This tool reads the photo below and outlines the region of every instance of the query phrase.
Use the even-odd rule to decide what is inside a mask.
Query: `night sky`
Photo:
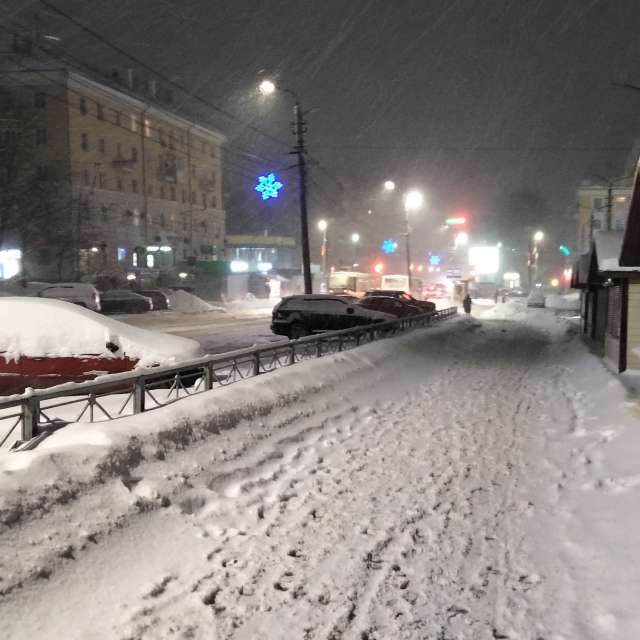
[[[301,95],[305,109],[317,108],[308,117],[310,155],[321,164],[312,169],[312,216],[333,210],[342,188],[351,207],[366,207],[379,182],[390,177],[402,185],[422,187],[430,196],[431,206],[420,221],[425,231],[457,207],[468,209],[479,219],[490,216],[498,198],[526,187],[548,202],[550,216],[566,216],[579,180],[590,175],[622,175],[640,126],[640,93],[611,86],[612,80],[640,84],[640,4],[635,0],[384,0],[91,0],[52,0],[57,6],[204,97],[274,137],[291,142],[289,97],[266,100],[255,93],[258,80],[268,76]],[[202,120],[219,128],[230,137],[226,181],[231,211],[257,208],[251,185],[252,176],[267,168],[284,168],[292,162],[286,148],[175,92],[184,109],[197,109]],[[3,16],[27,25],[37,10],[41,29],[63,37],[63,47],[97,68],[136,66],[34,1],[4,4]],[[290,189],[289,202],[264,214],[285,231],[296,219]]]

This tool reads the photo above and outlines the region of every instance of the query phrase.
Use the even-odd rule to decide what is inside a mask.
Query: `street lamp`
[[[259,86],[260,92],[266,96],[272,95],[276,90],[292,95],[295,101],[293,108],[293,133],[295,137],[295,142],[292,153],[297,156],[297,162],[299,186],[299,198],[301,237],[302,261],[305,294],[312,294],[312,282],[310,256],[306,187],[307,183],[306,152],[304,135],[306,131],[302,108],[300,100],[296,93],[288,89],[277,87],[275,83],[269,80],[263,80]]]
[[[544,234],[543,232],[539,230],[540,231],[536,231],[533,237],[534,240],[537,244],[537,242],[541,242],[544,238]]]
[[[404,194],[405,222],[406,256],[406,264],[408,283],[408,289],[407,293],[411,293],[411,265],[410,242],[410,237],[409,214],[417,211],[422,207],[424,200],[423,194],[419,190],[413,189]]]
[[[353,259],[352,263],[354,266],[358,263],[357,256],[357,252],[358,244],[360,240],[360,234],[356,232],[354,232],[351,236],[351,241],[353,245]]]
[[[326,220],[322,219],[318,222],[318,228],[323,234],[323,239],[321,248],[322,266],[323,277],[326,279],[327,265],[327,232],[328,224]]]
[[[528,272],[529,280],[529,290],[531,290],[534,278],[534,274],[537,281],[538,271],[538,262],[539,254],[538,245],[544,238],[544,234],[540,229],[532,235],[532,243],[530,240],[529,255],[529,268]]]
[[[384,191],[388,192],[392,192],[394,191],[396,186],[394,181],[390,180],[386,180],[383,185]]]

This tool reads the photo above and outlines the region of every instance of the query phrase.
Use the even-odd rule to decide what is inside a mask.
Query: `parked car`
[[[364,297],[379,296],[390,297],[406,301],[419,307],[423,313],[435,312],[436,308],[435,302],[418,300],[408,293],[402,290],[373,290],[365,292]]]
[[[148,298],[152,300],[154,310],[167,310],[171,308],[169,296],[166,292],[160,289],[148,289],[140,290],[136,289],[135,293]]]
[[[52,284],[41,289],[37,294],[38,297],[47,298],[53,298],[65,301],[96,311],[101,311],[101,303],[99,291],[92,284],[86,283],[70,283],[58,283]]]
[[[543,308],[546,306],[545,297],[543,293],[538,290],[533,290],[529,295],[527,299],[527,307]]]
[[[395,320],[395,316],[377,311],[371,310],[353,303],[347,297],[318,294],[314,295],[297,295],[286,297],[273,308],[271,328],[273,333],[286,336],[295,339],[317,332],[350,328],[356,326]]]
[[[507,297],[527,297],[527,291],[521,288],[509,288],[511,289],[507,289],[503,290],[503,294]]]
[[[196,341],[152,331],[136,328],[65,301],[32,297],[0,297],[0,394],[4,395],[22,392],[26,387],[45,388],[65,382],[89,380],[103,374],[128,371],[140,366],[170,365],[204,355],[202,348]]]
[[[103,313],[143,313],[154,309],[151,298],[141,295],[130,290],[122,289],[107,290],[101,294],[101,305]]]
[[[388,296],[368,296],[360,300],[357,304],[367,309],[378,311],[400,317],[404,317],[421,314],[423,311],[420,307],[408,301],[399,298],[395,298]]]

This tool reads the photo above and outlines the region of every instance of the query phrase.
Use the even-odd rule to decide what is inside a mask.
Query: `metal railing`
[[[187,361],[171,366],[144,368],[129,372],[104,375],[90,381],[79,383],[67,383],[44,389],[29,390],[23,394],[0,399],[0,447],[31,448],[27,443],[34,443],[54,430],[69,424],[82,421],[93,422],[111,420],[165,406],[183,398],[292,365],[302,361],[339,352],[451,317],[457,313],[457,306],[431,313],[337,331],[326,332],[269,346],[244,349]],[[20,438],[16,441],[9,440],[20,426]]]

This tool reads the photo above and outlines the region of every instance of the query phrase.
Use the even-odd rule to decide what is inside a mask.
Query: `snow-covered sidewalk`
[[[108,424],[70,426],[46,440],[43,448],[0,461],[0,618],[3,638],[46,638],[398,639],[625,640],[640,637],[638,564],[640,557],[638,421],[620,383],[579,342],[568,324],[549,311],[528,310],[511,303],[481,312],[484,317],[459,320],[277,372],[141,416]]]

